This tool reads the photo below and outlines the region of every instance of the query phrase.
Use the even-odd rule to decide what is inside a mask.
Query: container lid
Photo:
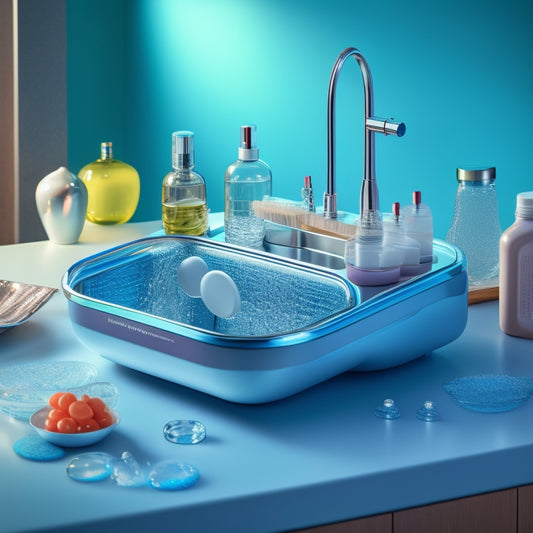
[[[172,134],[172,163],[174,169],[183,168],[190,169],[194,167],[194,134],[190,131],[177,131]]]
[[[518,194],[517,197],[516,216],[522,218],[529,219],[533,219],[533,192],[524,192]]]
[[[256,125],[242,125],[240,132],[240,144],[238,154],[239,159],[245,161],[254,161],[258,159],[259,152],[257,146],[257,138]]]
[[[488,168],[457,168],[457,181],[482,182],[493,182],[496,178],[496,167],[490,167]]]

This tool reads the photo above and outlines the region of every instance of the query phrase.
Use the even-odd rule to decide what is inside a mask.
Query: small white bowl
[[[119,415],[114,410],[109,410],[114,419],[114,423],[106,428],[90,432],[69,434],[49,431],[43,428],[51,407],[47,406],[33,413],[30,419],[30,424],[41,437],[53,444],[64,447],[80,447],[92,445],[102,440],[113,431],[120,421]]]

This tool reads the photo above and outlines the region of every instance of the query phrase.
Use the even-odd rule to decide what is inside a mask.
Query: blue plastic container
[[[135,241],[85,259],[72,266],[63,277],[62,286],[69,303],[69,312],[76,333],[89,348],[117,363],[231,401],[242,403],[261,403],[284,398],[348,370],[368,371],[394,367],[423,355],[456,339],[465,328],[467,315],[467,279],[464,258],[458,249],[444,242],[434,241],[435,258],[431,271],[394,285],[379,288],[357,287],[345,278],[345,272],[312,266],[303,262],[198,237],[162,236]],[[211,270],[222,270],[233,278],[241,294],[241,311],[226,319],[215,317],[200,299],[187,296],[178,283],[177,270],[182,260],[193,255],[201,257]]]

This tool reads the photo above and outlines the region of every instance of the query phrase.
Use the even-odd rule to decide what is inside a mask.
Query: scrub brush
[[[308,211],[303,208],[301,202],[297,202],[273,197],[264,197],[264,199],[253,201],[252,205],[255,216],[282,225],[289,226],[295,228],[300,228],[302,223],[305,223]]]
[[[355,224],[340,221],[336,219],[328,219],[317,213],[309,211],[302,207],[302,203],[278,198],[266,197],[262,200],[253,202],[253,209],[256,216],[275,223],[282,225],[344,239],[349,239],[354,237],[356,232],[356,228]]]

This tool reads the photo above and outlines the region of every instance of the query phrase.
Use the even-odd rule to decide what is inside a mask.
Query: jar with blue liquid
[[[496,173],[495,167],[487,168],[457,168],[457,176],[458,186],[455,201],[453,220],[447,235],[447,241],[455,245],[462,250],[466,257],[469,284],[473,286],[489,285],[497,282],[499,271],[499,243],[501,232],[498,210],[497,194],[495,185]]]

